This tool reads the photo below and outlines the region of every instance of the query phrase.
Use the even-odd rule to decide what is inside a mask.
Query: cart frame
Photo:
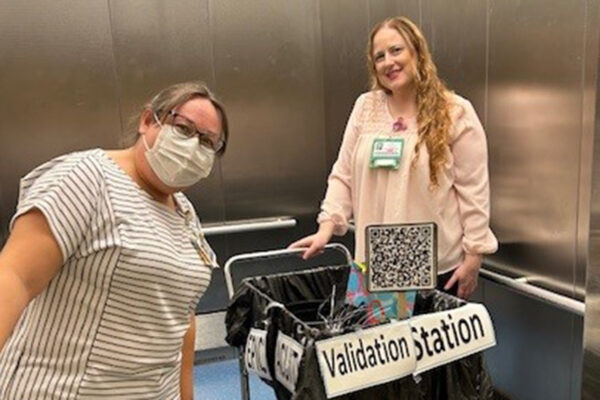
[[[247,253],[240,254],[232,257],[227,260],[224,267],[224,276],[230,301],[235,293],[235,289],[231,270],[233,264],[243,261],[255,261],[267,259],[282,258],[299,255],[306,251],[306,248],[299,248],[295,249],[284,249]],[[240,374],[241,400],[249,400],[250,396],[248,372],[245,367],[244,358],[244,353],[241,348],[237,348]],[[349,267],[353,264],[353,259],[351,254],[347,247],[339,243],[331,243],[324,246],[324,251],[332,250],[337,251],[343,254]],[[310,268],[316,268],[320,266],[314,266]]]

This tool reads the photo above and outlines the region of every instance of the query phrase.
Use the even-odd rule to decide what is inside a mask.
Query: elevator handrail
[[[515,291],[559,308],[573,313],[580,316],[584,316],[585,312],[585,303],[557,293],[532,285],[522,278],[513,278],[482,268],[480,268],[480,274],[483,278],[507,287]]]
[[[480,275],[486,279],[514,290],[519,293],[570,312],[583,317],[585,313],[585,303],[557,293],[541,288],[529,283],[530,278],[525,277],[513,278],[507,276],[484,268],[480,268]],[[352,222],[349,225],[349,231],[355,232],[355,227]]]
[[[205,225],[202,230],[204,235],[207,236],[223,234],[228,234],[273,229],[278,229],[292,227],[296,226],[297,222],[296,219],[288,217],[277,217],[273,218],[253,219],[214,224]]]

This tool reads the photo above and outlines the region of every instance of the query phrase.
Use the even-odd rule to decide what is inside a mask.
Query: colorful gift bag
[[[416,291],[392,292],[380,292],[370,293],[367,288],[366,280],[367,272],[367,265],[363,263],[353,263],[348,280],[346,295],[346,302],[356,307],[366,307],[368,316],[366,324],[370,326],[393,319],[398,320],[410,318],[413,311]]]

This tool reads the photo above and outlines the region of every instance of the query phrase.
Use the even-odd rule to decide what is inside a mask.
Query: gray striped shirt
[[[0,355],[0,400],[45,399],[178,399],[182,342],[189,323],[189,317],[210,281],[212,266],[201,261],[198,251],[203,248],[216,265],[214,254],[205,241],[192,205],[182,193],[175,194],[178,212],[156,202],[100,149],[64,155],[41,165],[22,179],[16,217],[34,208],[39,209],[45,216],[63,254],[63,266],[47,288],[28,305]]]

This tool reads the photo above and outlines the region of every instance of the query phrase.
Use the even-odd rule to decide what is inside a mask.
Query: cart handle
[[[228,294],[230,299],[233,297],[234,293],[233,279],[231,273],[231,265],[236,262],[247,260],[252,260],[274,258],[284,257],[297,254],[301,254],[308,249],[306,248],[296,248],[292,249],[283,249],[267,251],[248,253],[240,254],[232,257],[227,260],[224,267],[224,273]],[[351,266],[353,262],[352,256],[347,248],[343,245],[339,243],[331,243],[324,246],[325,251],[329,249],[339,251],[344,255],[349,266]]]

